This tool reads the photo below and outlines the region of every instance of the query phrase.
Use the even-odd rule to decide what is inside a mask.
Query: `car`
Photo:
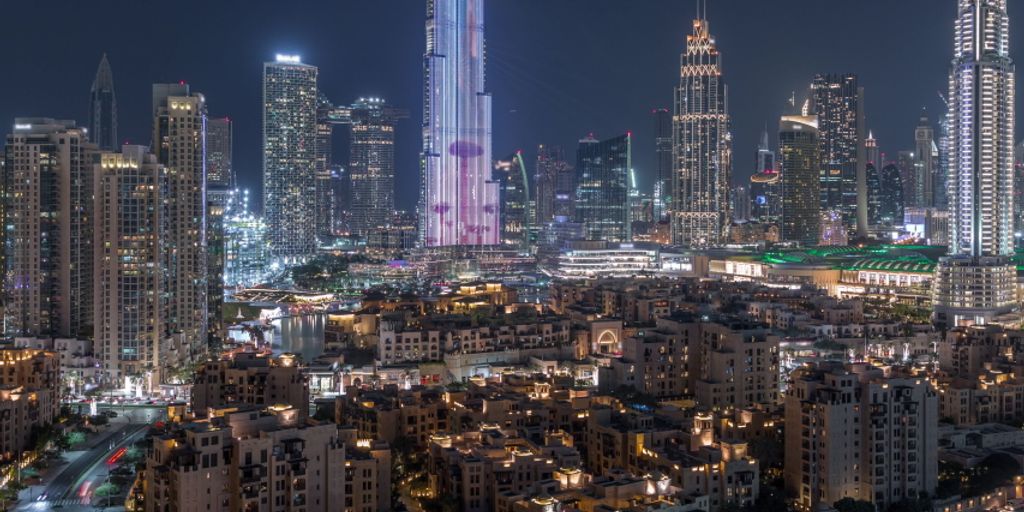
[[[112,410],[103,411],[105,415],[110,418],[114,418],[118,416],[117,412]]]

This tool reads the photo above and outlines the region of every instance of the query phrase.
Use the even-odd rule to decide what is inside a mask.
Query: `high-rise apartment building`
[[[98,153],[94,159],[95,187],[94,243],[95,293],[94,311],[95,323],[93,347],[95,355],[101,364],[104,382],[118,386],[122,377],[143,377],[148,370],[176,366],[177,358],[170,354],[175,347],[164,340],[164,326],[167,312],[163,294],[165,288],[162,267],[161,215],[165,170],[145,146],[124,146],[119,153],[108,152]]]
[[[249,190],[232,190],[232,200],[225,219],[225,256],[224,287],[251,287],[263,282],[266,276],[270,251],[266,233],[266,226],[262,218],[251,213],[249,206]]]
[[[5,298],[5,331],[8,336],[46,336],[75,337],[88,335],[93,329],[93,259],[92,255],[93,175],[91,159],[96,147],[88,143],[87,131],[71,121],[42,118],[17,118],[6,142],[3,183],[5,192],[5,245],[6,275],[4,284]]]
[[[885,377],[883,371],[863,363],[842,366],[836,362],[796,369],[785,397],[785,481],[787,489],[796,497],[796,506],[801,510],[818,510],[820,506],[829,506],[844,498],[872,502],[878,511],[904,499],[916,499],[920,493],[933,494],[938,482],[938,398],[928,379],[912,377]]]
[[[316,199],[317,93],[318,68],[302,63],[298,56],[277,55],[275,61],[265,63],[263,73],[263,199],[270,246],[274,257],[286,262],[297,261],[314,254],[317,246]]]
[[[351,126],[350,153],[348,172],[351,185],[351,195],[348,207],[351,215],[350,222],[351,231],[360,234],[366,234],[371,230],[388,224],[395,210],[395,153],[394,146],[395,128],[398,120],[408,118],[408,111],[389,106],[382,98],[361,98],[348,109],[349,122]]]
[[[490,181],[492,161],[491,138],[491,98],[485,88],[484,0],[427,0],[426,52],[424,59],[425,87],[423,130],[423,181],[420,200],[421,234],[423,244],[428,247],[463,245],[496,245],[500,241],[498,190],[497,184]]]
[[[206,180],[208,188],[221,187],[229,189],[235,186],[235,176],[233,166],[233,132],[234,126],[232,120],[227,117],[207,119],[206,167],[207,171]]]
[[[521,151],[496,161],[492,179],[499,184],[499,198],[502,205],[500,226],[502,244],[513,246],[523,250],[528,250],[530,240],[529,235],[531,222],[528,206],[530,201],[528,176]]]
[[[631,228],[629,220],[629,179],[631,164],[632,135],[628,133],[601,142],[592,136],[580,140],[577,152],[575,204],[575,219],[584,226],[584,237],[589,240],[602,240],[610,242],[631,242]]]
[[[937,321],[946,325],[987,322],[1001,314],[1012,311],[1016,303],[1016,268],[1007,259],[1014,254],[1013,220],[1015,68],[1009,53],[1009,23],[1006,0],[959,0],[954,33],[954,57],[950,76],[949,93],[951,142],[949,184],[950,238],[949,257],[940,261],[934,287],[935,315]]]
[[[153,84],[153,133],[151,150],[168,175],[162,184],[161,239],[162,270],[164,277],[163,298],[166,309],[164,321],[168,335],[179,337],[175,354],[179,361],[166,361],[168,367],[195,360],[206,352],[208,331],[208,260],[206,235],[207,217],[205,189],[206,165],[206,130],[207,112],[204,95],[191,91],[187,84]]]
[[[657,108],[652,111],[654,117],[655,129],[656,179],[654,186],[653,195],[655,221],[659,221],[667,217],[667,210],[671,204],[673,165],[673,121],[672,110],[665,108]]]
[[[727,89],[722,78],[721,56],[709,28],[708,21],[702,17],[693,21],[693,33],[687,36],[686,50],[681,56],[679,85],[675,92],[675,106],[673,152],[674,158],[671,216],[672,242],[677,245],[697,247],[715,246],[725,241],[730,220],[729,199],[731,172],[731,147],[727,106]]]
[[[784,241],[798,242],[807,246],[815,246],[819,237],[820,215],[821,210],[819,149],[817,118],[813,115],[792,115],[781,117],[779,139],[781,156],[783,197],[781,236]]]
[[[835,75],[816,75],[812,83],[811,90],[812,112],[817,114],[820,176],[820,202],[822,210],[836,210],[840,212],[846,225],[851,228],[856,227],[859,234],[865,235],[867,227],[866,192],[864,188],[864,138],[863,89],[858,86],[857,76],[852,74]]]
[[[102,55],[93,84],[90,91],[91,100],[88,126],[90,139],[94,143],[102,150],[115,150],[118,146],[118,135],[117,105],[111,68],[106,53]]]

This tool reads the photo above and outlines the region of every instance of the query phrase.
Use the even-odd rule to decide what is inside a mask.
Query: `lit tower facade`
[[[926,111],[922,110],[918,125],[915,130],[915,174],[921,185],[923,198],[922,207],[934,207],[936,203],[935,175],[937,170],[938,148],[934,141],[934,132]]]
[[[164,320],[168,335],[174,338],[176,361],[164,361],[169,368],[190,361],[195,362],[206,353],[208,330],[208,272],[206,186],[206,134],[207,108],[203,95],[192,91],[186,83],[172,84],[154,84],[152,88],[153,134],[151,149],[158,162],[166,168],[166,178],[162,184],[161,236],[164,280],[163,301],[167,308]]]
[[[529,183],[522,152],[519,151],[495,162],[493,174],[493,180],[499,184],[499,192],[501,208],[501,223],[502,243],[524,251],[528,251],[530,239],[529,235],[531,221],[528,206],[530,202]]]
[[[107,56],[103,54],[90,92],[91,100],[88,129],[91,141],[103,150],[113,150],[117,148],[117,131],[118,127],[117,114],[117,105],[111,68]]]
[[[230,197],[230,192],[235,180],[233,170],[233,124],[229,117],[208,119],[207,126],[206,164],[207,168],[207,188],[206,192],[207,210],[208,300],[208,314],[209,340],[211,347],[218,348],[225,333],[223,316],[224,278],[224,221]]]
[[[816,115],[782,115],[779,131],[780,154],[782,166],[782,179],[783,197],[781,236],[784,241],[798,242],[805,246],[817,245],[819,238],[821,216],[820,193],[819,135]]]
[[[672,112],[666,108],[657,108],[652,111],[655,121],[655,143],[657,171],[653,194],[654,220],[659,221],[668,217],[667,208],[671,203],[671,198],[673,162],[673,119]]]
[[[851,228],[856,227],[860,235],[866,235],[867,221],[866,183],[864,173],[864,144],[863,89],[858,86],[857,76],[853,74],[817,75],[812,82],[811,93],[813,112],[817,115],[819,132],[820,198],[822,210],[838,210],[842,216],[845,225]]]
[[[317,125],[317,86],[318,68],[302,63],[298,56],[278,55],[275,61],[264,64],[263,83],[263,156],[264,212],[272,255],[288,263],[314,254],[317,246],[317,208],[316,169]]]
[[[623,135],[602,141],[598,140],[591,135],[580,141],[577,152],[575,201],[574,208],[576,222],[583,225],[585,239],[590,240],[601,240],[618,243],[631,241],[629,190],[632,139],[631,132]]]
[[[697,247],[716,246],[726,241],[731,215],[729,211],[729,199],[731,164],[731,151],[727,105],[727,89],[722,79],[721,56],[710,33],[707,20],[702,17],[693,21],[693,33],[687,37],[686,51],[682,54],[680,83],[675,92],[675,110],[673,134],[674,174],[671,197],[671,220],[672,242],[677,245]]]
[[[498,185],[491,180],[491,97],[485,91],[484,0],[427,0],[427,23],[426,38],[423,135],[423,178],[420,205],[422,243],[428,247],[463,245],[496,245],[500,243]]]
[[[1015,69],[1009,54],[1009,25],[1006,0],[958,0],[958,13],[954,33],[954,55],[950,75],[950,168],[948,181],[950,218],[950,256],[940,261],[934,286],[936,322],[947,325],[987,322],[1014,309],[1016,270],[1009,260],[1014,251],[1012,208],[1013,200]]]
[[[349,174],[351,182],[351,198],[349,206],[351,214],[350,226],[353,232],[363,234],[389,223],[395,211],[395,157],[394,146],[395,128],[398,120],[408,117],[408,111],[391,107],[382,98],[361,98],[348,109],[351,128]]]

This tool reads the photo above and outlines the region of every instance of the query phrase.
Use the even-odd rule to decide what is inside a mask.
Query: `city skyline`
[[[488,2],[488,91],[494,95],[494,152],[499,155],[523,149],[527,163],[534,161],[537,144],[572,146],[583,134],[635,132],[635,165],[642,192],[652,189],[657,166],[651,108],[671,108],[671,89],[678,80],[676,66],[695,12],[690,2],[648,1],[617,18],[595,13],[593,23],[612,31],[621,24],[648,23],[652,29],[634,39],[601,41],[555,22],[573,13],[579,2],[502,2]],[[883,152],[892,158],[898,150],[914,147],[913,132],[921,108],[926,106],[937,124],[938,91],[944,91],[948,56],[931,49],[948,46],[955,9],[952,3],[914,0],[891,6],[872,0],[855,5],[810,5],[789,17],[752,2],[735,11],[711,1],[708,14],[724,56],[730,87],[734,153],[733,185],[753,171],[745,156],[755,149],[765,123],[774,124],[792,90],[804,91],[816,73],[857,73],[865,89],[867,125],[877,136]],[[194,44],[198,53],[184,57],[160,49],[166,63],[156,67],[139,58],[148,50],[143,31],[85,40],[81,59],[61,63],[61,88],[86,91],[96,74],[96,63],[105,51],[114,71],[118,99],[120,142],[148,143],[148,124],[142,119],[150,83],[185,80],[206,93],[219,115],[236,121],[236,167],[240,185],[260,194],[259,104],[261,63],[280,53],[296,53],[322,70],[321,88],[329,97],[339,99],[375,95],[408,109],[413,119],[400,122],[396,137],[397,207],[414,210],[419,190],[400,185],[418,183],[420,143],[415,120],[422,110],[422,92],[415,79],[422,66],[423,37],[422,6],[389,2],[373,5],[348,2],[338,8],[346,20],[357,13],[376,20],[386,13],[395,31],[394,42],[350,51],[340,42],[381,26],[375,22],[340,31],[334,44],[300,26],[311,21],[299,12],[284,12],[267,31],[241,25],[227,43],[200,37]],[[925,5],[932,12],[927,23],[901,30],[907,40],[895,46],[851,33],[811,46],[785,31],[773,30],[771,35],[782,56],[767,59],[757,38],[748,37],[755,18],[768,25],[798,26],[801,19],[855,17],[865,19],[874,6],[889,14],[870,18],[881,30]],[[0,99],[0,113],[9,117],[42,115],[73,119],[86,126],[88,99],[75,94],[43,94],[52,87],[51,71],[32,68],[33,88],[44,93]],[[630,72],[606,73],[608,80],[594,85],[595,54],[631,59]],[[899,61],[916,70],[920,80],[890,86]],[[76,34],[77,6],[52,21]],[[209,6],[206,19],[211,23],[232,15],[229,8]],[[536,41],[522,41],[517,28],[527,21],[535,25]],[[15,54],[12,72],[29,71],[33,59]],[[0,37],[17,37],[29,48],[37,36],[16,29]],[[579,58],[566,67],[563,54],[548,51],[556,43]],[[347,137],[339,136],[335,158],[345,162]],[[761,61],[786,59],[784,70]],[[271,5],[255,3],[255,12],[269,12]],[[579,52],[579,41],[595,51]],[[122,43],[138,39],[137,49]],[[20,5],[14,8],[31,13],[32,8]],[[605,109],[588,109],[599,102]]]

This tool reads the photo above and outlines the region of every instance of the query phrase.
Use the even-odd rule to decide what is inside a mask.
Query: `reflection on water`
[[[274,328],[273,335],[273,347],[275,354],[286,352],[300,354],[305,362],[311,361],[322,353],[324,346],[324,333],[325,315],[321,313],[277,319],[272,322]]]

